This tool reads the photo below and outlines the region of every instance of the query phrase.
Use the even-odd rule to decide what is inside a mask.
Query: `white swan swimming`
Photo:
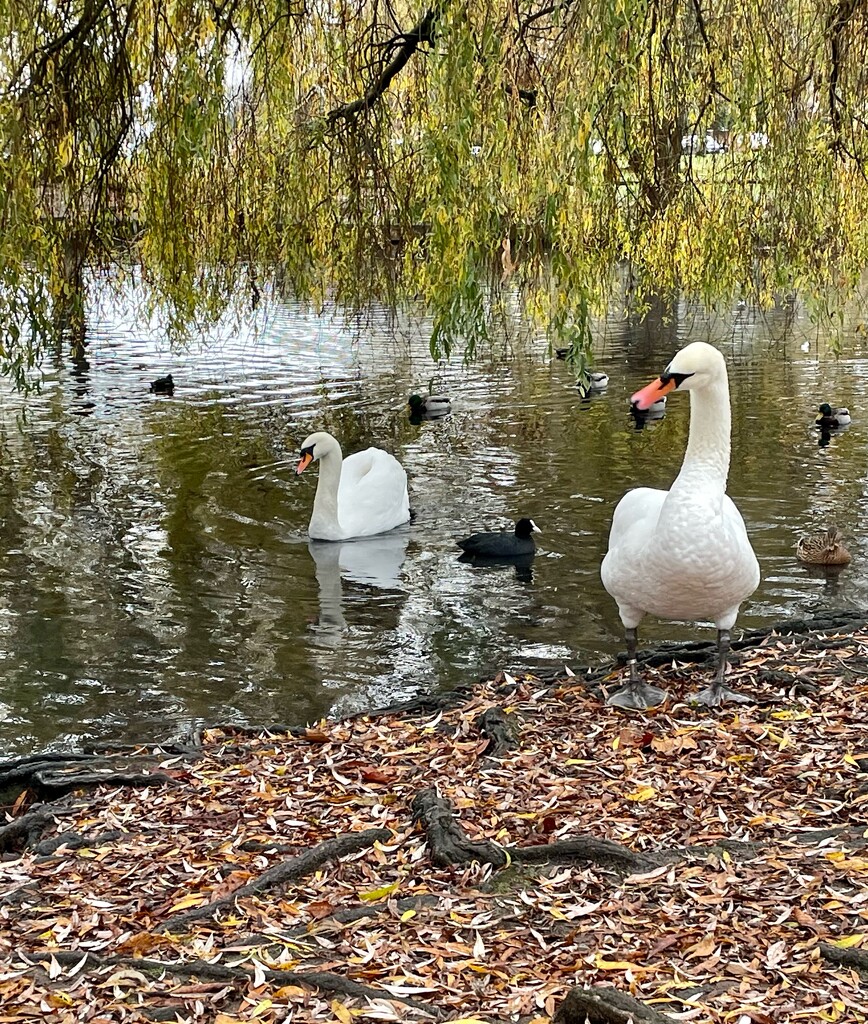
[[[695,700],[714,706],[726,700],[748,700],[724,685],[730,636],[741,602],[755,590],[760,579],[759,567],[739,511],[725,492],[730,458],[731,415],[726,365],[720,351],[703,342],[694,342],[679,351],[659,378],[632,396],[632,400],[641,411],[673,389],[691,392],[689,440],[681,469],[669,491],[641,487],[630,491],[620,500],[613,517],[608,550],[600,569],[604,587],[616,600],[626,633],[630,674],[627,685],[608,699],[610,705],[633,709],[650,707],[666,698],[666,692],[639,679],[636,661],[637,627],[646,612],[668,620],[712,620],[718,628],[719,661],[713,684],[698,695]]]
[[[337,541],[383,533],[409,521],[410,515],[406,473],[398,461],[385,451],[372,447],[343,459],[340,445],[333,436],[325,432],[315,432],[304,439],[296,472],[300,475],[315,459],[320,461],[320,473],[308,532],[312,539]]]

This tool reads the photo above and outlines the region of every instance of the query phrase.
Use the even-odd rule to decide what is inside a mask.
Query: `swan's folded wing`
[[[609,551],[617,549],[627,534],[640,538],[633,543],[644,543],[656,528],[663,505],[668,495],[668,491],[644,487],[629,490],[621,499],[616,507],[613,517],[609,540]]]
[[[367,536],[387,531],[410,519],[406,472],[393,456],[377,448],[371,448],[344,458],[338,495],[339,516],[342,529],[354,536]]]

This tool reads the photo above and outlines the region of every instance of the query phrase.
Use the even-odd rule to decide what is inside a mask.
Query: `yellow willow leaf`
[[[271,998],[264,998],[254,1008],[251,1013],[252,1018],[259,1016],[267,1010],[271,1008],[273,1002]]]
[[[379,899],[392,893],[398,888],[398,883],[391,883],[378,888],[369,892],[359,894],[360,899],[367,901],[371,901]]]
[[[278,988],[273,994],[275,998],[286,999],[295,996],[303,996],[309,993],[310,990],[302,986],[292,985],[288,985]],[[280,965],[278,969],[287,969]]]
[[[73,997],[65,992],[54,991],[48,995],[47,1000],[52,1007],[57,1008],[71,1007],[74,1003]]]
[[[648,969],[627,961],[610,961],[597,954],[594,963],[597,968],[603,970],[629,970],[635,972],[643,972]]]
[[[171,907],[169,912],[171,913],[188,908],[200,905],[205,902],[202,894],[193,894],[185,897]]]
[[[352,1024],[352,1015],[349,1009],[345,1006],[339,1000],[335,999],[330,1004],[333,1013],[342,1024]]]
[[[639,787],[631,793],[625,795],[625,799],[636,802],[643,802],[654,798],[657,794],[655,788],[649,785],[645,785]]]
[[[794,721],[806,719],[811,717],[811,713],[806,711],[784,710],[772,712],[771,717],[777,720],[784,721]]]
[[[862,941],[865,937],[865,933],[855,933],[833,941],[831,944],[841,948],[849,948],[860,945]]]
[[[855,857],[848,858],[839,859],[835,858],[833,862],[835,866],[843,870],[847,870],[859,872],[864,872],[868,871],[868,859]],[[832,860],[831,855],[828,859]]]
[[[416,915],[416,911],[412,909],[408,909],[400,915],[400,920],[402,923],[409,920]]]
[[[782,735],[777,733],[770,729],[768,731],[768,737],[777,744],[780,750],[782,750],[791,743],[788,735]]]

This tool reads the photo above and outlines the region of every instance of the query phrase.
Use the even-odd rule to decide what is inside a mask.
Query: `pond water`
[[[607,391],[582,401],[564,363],[550,358],[546,341],[514,327],[472,365],[434,366],[427,350],[427,323],[374,318],[355,326],[296,307],[274,306],[256,330],[231,330],[201,349],[173,353],[155,325],[144,326],[119,304],[102,303],[90,313],[85,357],[58,359],[40,393],[24,398],[0,382],[0,752],[24,751],[101,738],[158,740],[207,722],[301,723],[455,685],[504,666],[591,664],[624,648],[620,621],[598,578],[612,511],[623,491],[638,484],[667,487],[678,471],[687,437],[689,399],[673,394],[664,418],[639,430],[628,415],[628,395],[662,371],[673,352],[690,339],[712,340],[728,357],[733,405],[733,457],[729,491],[742,511],[762,567],[761,588],[744,604],[738,626],[762,626],[789,615],[868,603],[866,500],[868,353],[860,323],[842,332],[843,355],[838,359],[799,306],[765,312],[735,307],[711,314],[683,306],[672,323],[653,311],[642,319],[615,314],[597,326],[596,366],[611,377]],[[347,454],[373,443],[395,453],[408,472],[415,522],[386,537],[343,545],[311,545],[305,536],[318,472],[293,473],[299,442],[319,427],[335,434]],[[543,531],[532,570],[459,564],[455,537],[504,526],[530,515]],[[792,549],[799,532],[835,522],[844,531],[854,562],[834,579],[799,566]],[[432,381],[452,397],[453,415],[437,422],[409,423],[404,401],[411,391],[428,390]],[[812,420],[821,400],[853,408],[854,423],[823,446]],[[700,626],[645,620],[640,640],[712,636]],[[171,371],[177,386],[172,397],[149,394],[149,382]]]

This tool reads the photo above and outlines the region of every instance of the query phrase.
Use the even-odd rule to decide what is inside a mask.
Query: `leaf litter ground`
[[[166,784],[72,792],[51,803],[48,835],[0,863],[0,1023],[175,1020],[232,1022],[417,1020],[549,1022],[571,988],[610,985],[674,1020],[769,1024],[803,1021],[868,1021],[868,843],[868,630],[769,636],[743,652],[731,681],[758,703],[706,711],[685,702],[707,682],[708,669],[676,661],[646,669],[651,681],[670,690],[670,702],[654,712],[629,716],[603,705],[600,688],[620,685],[623,668],[589,685],[568,673],[547,681],[528,674],[502,675],[475,688],[462,702],[425,716],[399,711],[318,724],[296,735],[209,729],[195,755],[149,751]],[[478,716],[491,707],[501,710],[512,742],[494,755]],[[460,837],[458,854],[436,856],[436,814]],[[35,811],[26,792],[6,812],[12,822]],[[426,817],[414,803],[423,792],[434,810]],[[539,864],[522,858],[536,847]]]

